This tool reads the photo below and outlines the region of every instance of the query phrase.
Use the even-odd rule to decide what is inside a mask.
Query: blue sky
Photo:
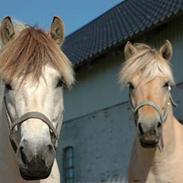
[[[0,19],[8,15],[14,18],[27,24],[33,25],[37,25],[45,29],[49,29],[52,19],[54,15],[60,16],[64,20],[65,26],[65,31],[67,35],[73,32],[87,23],[103,13],[114,6],[123,0],[57,0],[53,1],[49,0],[16,0],[10,1],[2,0],[0,8]]]

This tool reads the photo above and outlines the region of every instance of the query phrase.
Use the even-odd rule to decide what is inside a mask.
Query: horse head
[[[10,139],[12,146],[16,154],[21,175],[24,179],[31,180],[42,179],[48,177],[50,173],[55,157],[55,153],[57,145],[63,117],[64,106],[63,101],[63,90],[64,86],[70,87],[74,81],[73,71],[72,66],[69,60],[60,48],[64,40],[64,26],[62,20],[58,17],[54,17],[52,22],[50,31],[47,33],[40,29],[33,27],[25,26],[17,31],[17,26],[12,21],[10,17],[7,17],[2,21],[0,30],[1,44],[3,44],[3,50],[0,56],[0,74],[5,86],[4,99],[4,104],[8,120],[9,121]]]

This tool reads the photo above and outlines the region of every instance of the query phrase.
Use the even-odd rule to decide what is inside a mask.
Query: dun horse
[[[124,85],[129,85],[129,98],[134,115],[135,123],[137,132],[133,147],[131,154],[131,159],[130,161],[128,179],[129,183],[183,183],[183,127],[177,120],[173,114],[172,107],[174,104],[170,92],[172,85],[174,85],[174,80],[170,66],[170,62],[172,55],[172,47],[170,42],[166,41],[158,51],[144,44],[136,44],[132,45],[129,41],[125,47],[125,54],[126,60],[120,73],[120,82]]]
[[[63,23],[58,17],[54,17],[49,34],[43,31],[34,27],[14,25],[10,17],[7,17],[2,20],[0,31],[1,52],[0,57],[0,75],[2,80],[1,93],[1,99],[2,105],[1,109],[0,126],[1,133],[0,134],[0,182],[7,183],[26,183],[29,179],[33,183],[60,183],[60,175],[55,156],[58,140],[62,122],[64,108],[63,103],[63,85],[70,87],[74,80],[72,65],[68,59],[60,49],[60,45],[64,42],[64,28]]]

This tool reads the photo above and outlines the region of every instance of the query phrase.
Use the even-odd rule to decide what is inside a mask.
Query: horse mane
[[[8,42],[4,49],[0,55],[0,73],[3,79],[7,82],[11,82],[14,77],[22,78],[22,82],[27,76],[31,76],[34,80],[38,81],[42,73],[43,69],[46,64],[49,64],[57,70],[59,71],[68,88],[74,81],[73,71],[71,63],[64,53],[62,52],[60,48],[50,36],[49,34],[40,29],[33,27],[27,27],[20,32],[15,38]]]
[[[135,53],[125,61],[123,65],[119,75],[119,82],[125,86],[130,82],[135,75],[140,75],[141,78],[140,81],[144,81],[145,80],[147,82],[153,80],[156,76],[164,77],[168,78],[171,85],[174,85],[174,80],[170,65],[170,62],[164,59],[157,50],[153,49],[149,46],[145,44],[139,43],[134,44],[134,45],[136,49],[136,53]]]

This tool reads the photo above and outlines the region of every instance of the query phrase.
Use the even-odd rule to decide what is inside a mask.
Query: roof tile
[[[69,58],[73,63],[75,65],[85,62],[89,59],[93,58],[97,55],[103,54],[105,50],[115,46],[123,42],[128,39],[132,36],[136,35],[141,32],[147,30],[158,23],[165,21],[179,13],[183,13],[183,0],[126,0],[111,9],[94,20],[75,32],[66,37],[65,42],[63,46],[63,50]]]

